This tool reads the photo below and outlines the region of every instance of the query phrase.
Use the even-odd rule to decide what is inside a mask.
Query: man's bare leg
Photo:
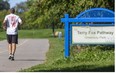
[[[14,56],[16,49],[16,44],[14,43],[12,43],[12,53]]]
[[[8,46],[9,54],[12,54],[12,44],[9,44]]]
[[[9,59],[11,59],[12,53],[12,44],[8,44],[8,48],[9,54]]]
[[[14,60],[14,56],[16,49],[16,44],[14,43],[12,43],[12,60]]]

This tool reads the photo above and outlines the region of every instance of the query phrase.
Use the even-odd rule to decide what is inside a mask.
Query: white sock
[[[9,54],[9,56],[12,56],[12,54]]]
[[[12,56],[13,57],[14,57],[13,53]]]

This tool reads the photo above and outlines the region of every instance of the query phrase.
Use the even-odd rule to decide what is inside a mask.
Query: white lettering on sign
[[[114,31],[114,27],[112,26],[108,26],[94,27],[88,27],[84,26],[86,27],[78,26],[72,26],[72,44],[114,44],[115,39],[114,38],[115,34]]]

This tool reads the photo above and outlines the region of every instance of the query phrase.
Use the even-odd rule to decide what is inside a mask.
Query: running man
[[[8,16],[7,14],[3,22],[3,29],[6,30],[7,38],[8,44],[9,58],[8,59],[12,61],[14,60],[14,56],[16,49],[16,44],[18,44],[18,28],[19,24],[22,24],[22,21],[19,16],[14,14],[15,13],[15,9],[14,8],[10,9],[10,13]]]

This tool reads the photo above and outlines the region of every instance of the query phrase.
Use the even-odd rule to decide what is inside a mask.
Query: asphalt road
[[[47,39],[19,39],[19,44],[17,45],[17,49],[15,55],[15,60],[13,61],[8,60],[8,55],[9,57],[8,53],[8,49],[7,46],[8,48],[7,44],[8,45],[6,40],[0,41],[0,72],[14,72],[18,71],[22,69],[25,69],[31,67],[35,65],[42,64],[44,61],[45,63],[46,55],[47,50],[48,52],[49,46],[49,40]]]

